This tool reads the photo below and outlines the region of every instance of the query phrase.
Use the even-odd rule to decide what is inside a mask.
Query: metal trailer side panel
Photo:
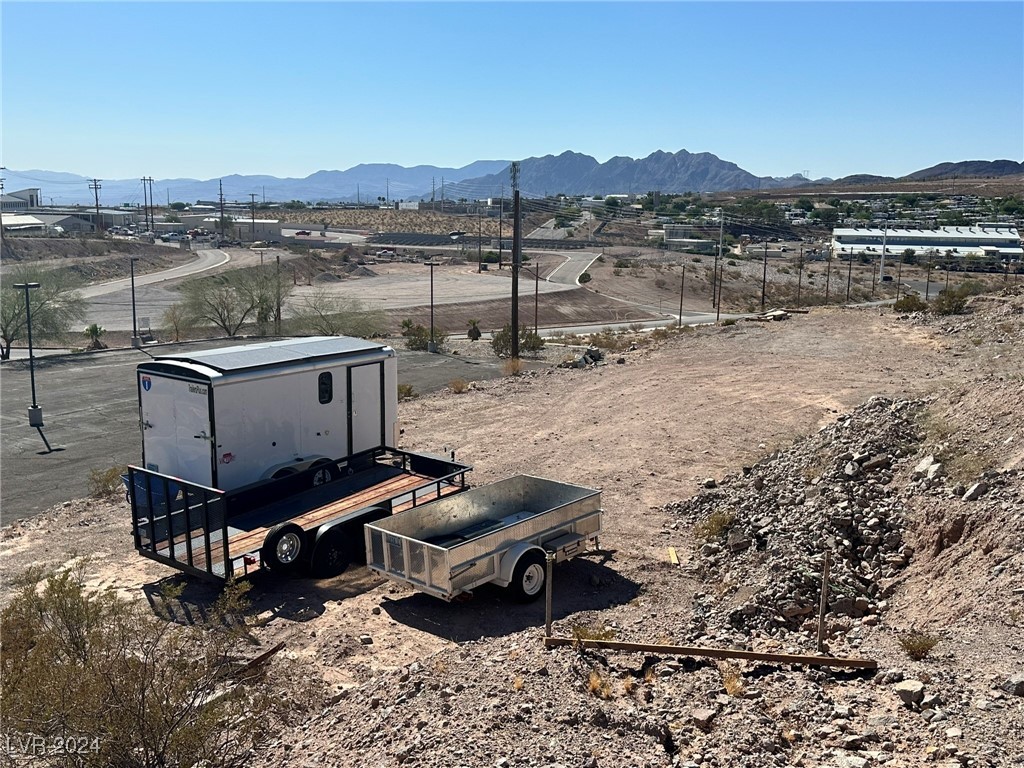
[[[436,501],[366,526],[365,531],[369,567],[394,580],[412,584],[418,588],[445,599],[489,581],[500,581],[501,556],[519,542],[528,542],[540,547],[569,533],[591,541],[599,535],[601,523],[600,491],[529,476],[518,476]]]

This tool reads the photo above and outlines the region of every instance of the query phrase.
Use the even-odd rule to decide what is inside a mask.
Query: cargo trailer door
[[[350,455],[376,448],[386,445],[384,402],[384,362],[378,362],[349,367],[348,371],[349,437]]]
[[[213,487],[212,432],[210,414],[211,387],[208,383],[163,376],[139,370],[139,393],[143,440],[143,458],[146,469],[178,477],[193,483]]]

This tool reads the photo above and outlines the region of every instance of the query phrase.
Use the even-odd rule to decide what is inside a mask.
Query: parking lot
[[[27,407],[32,402],[28,360],[4,361],[0,383],[0,459],[4,471],[0,494],[0,524],[36,514],[62,501],[88,496],[90,472],[141,461],[141,440],[139,436],[135,366],[147,358],[143,351],[124,349],[97,353],[49,356],[35,360],[37,402],[43,409],[46,437],[54,450],[48,453],[39,433],[28,425]],[[399,383],[411,384],[416,394],[439,390],[456,378],[479,380],[501,376],[499,361],[482,361],[399,349]],[[160,347],[149,350],[157,354],[179,349],[202,349],[245,342],[241,340],[222,340]]]

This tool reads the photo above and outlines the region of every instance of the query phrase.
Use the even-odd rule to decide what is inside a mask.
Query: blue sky
[[[518,159],[573,150],[604,160],[617,155],[643,157],[656,150],[712,153],[758,175],[784,176],[807,170],[814,177],[869,173],[899,176],[946,160],[1024,159],[1024,2],[952,2],[717,2],[550,2],[67,3],[4,1],[2,5],[2,164],[8,168],[57,170],[104,178],[210,178],[236,173],[299,177],[318,171],[375,162],[459,167],[478,159]]]

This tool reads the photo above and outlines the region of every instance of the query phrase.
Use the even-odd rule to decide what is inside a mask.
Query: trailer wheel
[[[532,549],[522,555],[514,568],[512,578],[508,586],[509,593],[515,601],[523,603],[531,602],[540,597],[544,590],[546,577],[546,560],[544,554],[538,550]]]
[[[351,563],[363,566],[367,565],[367,559],[363,526],[391,516],[390,510],[380,507],[373,507],[356,520],[350,523],[349,555]]]
[[[261,561],[274,571],[287,572],[295,570],[300,564],[300,558],[305,547],[305,533],[299,526],[293,523],[283,523],[270,530],[260,551]]]
[[[318,533],[311,557],[310,570],[314,577],[320,579],[332,578],[344,572],[348,567],[350,560],[350,538],[351,532],[344,526],[336,526],[322,528]]]

